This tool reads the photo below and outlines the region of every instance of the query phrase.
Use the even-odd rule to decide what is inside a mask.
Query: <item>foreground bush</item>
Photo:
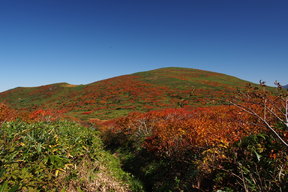
[[[284,191],[288,191],[288,152],[285,146],[279,142],[275,142],[275,137],[271,133],[267,134],[263,134],[251,135],[242,139],[224,151],[223,155],[226,156],[217,162],[210,163],[210,171],[208,171],[206,177],[211,179],[210,183],[214,185],[214,189],[225,191],[236,192],[240,191],[251,192],[268,191],[272,192]]]
[[[287,148],[277,140],[271,132],[263,126],[259,126],[259,120],[252,115],[245,113],[234,106],[212,106],[214,107],[199,108],[192,111],[188,111],[181,109],[171,109],[160,111],[154,111],[146,113],[133,113],[125,117],[120,118],[110,124],[104,133],[104,141],[110,149],[119,152],[123,161],[125,170],[131,172],[145,183],[146,191],[236,191],[283,191],[287,190],[287,173],[288,169],[287,164],[288,160]],[[287,133],[282,128],[281,124],[277,127],[275,123],[275,128],[284,139]],[[275,122],[272,118],[270,122]]]
[[[98,136],[97,131],[82,127],[75,123],[63,122],[37,122],[29,124],[22,122],[7,122],[2,124],[0,130],[0,191],[91,191],[129,191],[133,186],[136,191],[137,184],[132,185],[132,177],[120,169],[120,164],[118,160],[107,152],[104,151],[102,143]]]

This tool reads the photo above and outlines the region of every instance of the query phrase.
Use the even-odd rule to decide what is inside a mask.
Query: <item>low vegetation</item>
[[[21,121],[15,121],[13,122],[6,122],[1,125],[0,134],[0,144],[1,148],[0,155],[0,191],[97,191],[130,191],[133,187],[141,189],[129,174],[121,170],[119,160],[104,150],[102,142],[96,130],[86,128],[74,123],[65,121],[49,122],[40,122],[28,123]]]
[[[61,83],[30,88],[20,87],[0,93],[0,102],[4,102],[14,109],[29,111],[45,109],[60,111],[64,114],[86,121],[92,118],[111,119],[127,115],[131,112],[137,111],[146,112],[153,110],[159,110],[165,108],[176,108],[180,107],[216,105],[221,104],[221,99],[226,98],[238,87],[243,88],[247,82],[237,78],[223,74],[194,69],[180,68],[175,68],[171,67],[116,77],[85,85],[75,86],[69,86],[69,84]]]
[[[175,109],[156,111],[145,113],[132,113],[127,116],[102,124],[106,127],[103,138],[106,144],[112,151],[120,153],[125,169],[135,175],[143,181],[147,191],[277,191],[287,191],[288,182],[288,153],[286,143],[288,139],[287,126],[287,93],[281,89],[276,93],[267,91],[265,87],[252,87],[248,86],[238,103],[231,99],[231,105],[203,107],[188,111],[184,109]]]
[[[278,89],[269,88],[261,81],[259,86],[250,85],[244,86],[245,82],[236,78],[216,73],[191,69],[173,68],[167,68],[114,78],[82,86],[69,86],[65,84],[58,84],[36,88],[20,88],[0,94],[0,100],[7,102],[0,105],[0,191],[102,191],[139,191],[188,192],[192,191],[211,192],[229,192],[288,191],[288,92],[277,82]],[[237,90],[236,85],[241,86]]]

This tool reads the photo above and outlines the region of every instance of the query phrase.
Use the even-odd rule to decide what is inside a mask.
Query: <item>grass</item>
[[[121,169],[119,159],[104,150],[102,142],[97,131],[91,128],[82,127],[76,123],[64,121],[52,122],[43,122],[27,123],[18,121],[16,122],[7,122],[2,124],[0,130],[0,144],[1,148],[0,153],[0,191],[36,191],[131,191],[141,191],[141,185],[132,176]]]

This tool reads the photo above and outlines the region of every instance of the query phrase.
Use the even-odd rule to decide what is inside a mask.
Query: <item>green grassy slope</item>
[[[217,99],[221,98],[230,93],[237,87],[242,87],[249,82],[234,77],[223,74],[194,69],[170,67],[171,68],[163,68],[150,71],[136,73],[129,75],[125,75],[104,80],[85,85],[75,86],[65,83],[61,83],[29,88],[17,88],[0,93],[0,102],[4,102],[17,109],[23,109],[30,110],[40,108],[49,108],[61,110],[70,115],[86,120],[92,118],[108,119],[118,117],[126,114],[132,111],[146,111],[164,108],[175,107],[193,106],[217,104]]]
[[[40,122],[28,123],[17,121],[19,122],[6,122],[0,125],[0,143],[1,147],[0,156],[0,191],[70,191],[119,191],[123,192],[128,191],[141,191],[141,185],[129,174],[124,172],[120,167],[121,165],[118,159],[111,154],[105,151],[98,132],[93,129],[81,126],[72,122],[61,121],[55,122]]]
[[[168,67],[170,68],[165,68],[144,72],[135,73],[134,75],[140,76],[143,80],[153,84],[164,85],[170,87],[174,87],[186,89],[192,86],[196,88],[202,88],[212,89],[223,88],[239,86],[239,84],[242,85],[249,82],[235,77],[219,73],[195,69],[184,68],[174,67]]]

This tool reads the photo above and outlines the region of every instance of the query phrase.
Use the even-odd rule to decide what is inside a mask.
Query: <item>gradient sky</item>
[[[287,73],[288,69],[288,1],[272,0],[0,0],[0,91],[20,86],[36,86],[59,82],[67,82],[73,84],[85,84],[115,76],[170,66],[194,68],[224,73],[254,82],[264,80],[271,86],[276,79],[284,84],[288,83]]]

